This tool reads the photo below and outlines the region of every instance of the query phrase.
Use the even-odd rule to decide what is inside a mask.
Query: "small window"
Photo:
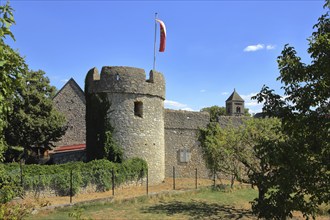
[[[143,103],[139,101],[135,102],[134,103],[134,115],[142,118],[143,116]]]
[[[241,108],[239,107],[236,108],[236,113],[241,113]]]
[[[191,156],[191,152],[187,149],[181,149],[179,150],[180,158],[180,162],[183,163],[188,163],[190,160]]]

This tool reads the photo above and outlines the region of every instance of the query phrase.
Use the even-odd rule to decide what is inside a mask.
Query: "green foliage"
[[[115,177],[115,184],[116,186],[129,181],[136,181],[144,177],[145,177],[145,172],[141,172],[147,170],[147,164],[144,160],[136,158],[126,160],[121,163],[113,163],[107,160],[94,160],[87,163],[79,162],[75,162],[57,165],[42,165],[32,164],[23,166],[23,191],[33,191],[37,197],[41,190],[49,189],[54,190],[58,196],[64,196],[70,195],[71,170],[73,175],[72,190],[74,195],[78,193],[83,188],[90,186],[94,186],[97,191],[106,191],[112,188],[112,170],[114,171]],[[12,164],[2,165],[3,171],[8,174],[6,176],[6,181],[18,186],[21,184],[19,164],[13,162]],[[12,193],[9,198],[2,202],[7,202],[15,196],[20,195],[21,191],[13,191],[7,192],[0,184],[0,194]],[[1,179],[0,183],[4,181]]]
[[[53,106],[52,98],[55,94],[56,89],[52,86],[50,86],[48,78],[44,76],[44,72],[40,70],[38,71],[28,71],[23,78],[23,87],[16,88],[16,96],[13,102],[14,111],[8,116],[8,120],[9,126],[5,130],[5,139],[8,144],[14,146],[22,146],[26,149],[31,149],[31,147],[49,149],[52,147],[52,142],[57,142],[64,133],[65,133],[66,127],[64,126],[65,120],[64,116],[54,109]]]
[[[107,159],[113,162],[119,162],[123,161],[123,152],[122,150],[115,141],[112,135],[114,129],[111,125],[108,116],[110,113],[110,109],[111,103],[109,103],[107,99],[107,95],[102,93],[103,94],[86,94],[86,124],[88,125],[86,129],[86,142],[87,158],[88,160],[101,159]]]
[[[6,148],[6,144],[4,140],[3,134],[3,130],[7,125],[7,114],[12,111],[12,100],[17,87],[21,87],[21,80],[22,76],[27,70],[27,66],[24,59],[20,56],[18,52],[14,51],[9,45],[5,44],[4,39],[8,36],[14,39],[14,36],[10,30],[11,25],[15,24],[13,14],[13,10],[7,1],[7,5],[0,5],[0,74],[0,138],[0,163],[2,160],[2,154]]]
[[[218,122],[218,118],[221,116],[225,116],[227,114],[226,112],[226,108],[224,107],[220,107],[216,105],[215,106],[207,107],[201,109],[200,111],[203,112],[208,112],[210,115],[210,121],[213,122]],[[251,116],[251,115],[248,108],[244,108],[244,115],[247,116]]]
[[[225,107],[221,107],[214,105],[216,106],[206,107],[201,109],[200,111],[204,112],[208,112],[210,115],[210,121],[212,122],[216,122],[218,121],[218,117],[224,115],[226,115],[226,109]]]
[[[205,129],[201,129],[200,132],[199,140],[202,146],[207,166],[212,171],[219,172],[228,176],[232,176],[232,180],[237,179],[244,182],[253,183],[247,177],[253,173],[261,171],[260,162],[255,147],[256,146],[263,141],[268,140],[275,140],[280,141],[284,138],[279,131],[280,125],[280,121],[277,119],[258,119],[250,118],[242,121],[242,125],[236,126],[230,123],[222,129],[218,123],[210,123]]]
[[[211,171],[233,176],[237,176],[238,174],[239,164],[234,155],[234,147],[238,142],[235,130],[233,126],[229,126],[223,130],[218,123],[210,123],[205,129],[201,129],[200,132],[199,140],[202,146],[207,166]]]
[[[244,115],[250,117],[252,115],[249,113],[249,109],[248,108],[244,108]]]
[[[314,28],[315,30],[310,38],[308,52],[311,57],[311,64],[302,63],[293,47],[286,45],[278,59],[280,74],[278,78],[283,84],[285,98],[283,98],[265,85],[255,97],[259,102],[264,102],[263,109],[266,115],[279,117],[282,122],[282,132],[289,137],[282,142],[271,140],[260,143],[255,149],[264,169],[249,176],[257,185],[262,187],[259,191],[259,198],[253,203],[253,210],[261,217],[269,219],[284,219],[288,216],[292,216],[292,212],[296,210],[302,212],[307,219],[311,215],[314,219],[318,206],[323,203],[329,204],[330,198],[330,168],[329,164],[330,146],[330,107],[329,103],[330,91],[330,19],[328,10],[326,14],[321,16]],[[329,8],[329,1],[326,1],[325,8]]]
[[[123,159],[123,151],[121,147],[116,143],[112,135],[112,131],[107,131],[105,132],[106,138],[104,145],[105,153],[107,159],[113,162],[117,163],[121,163]]]
[[[5,161],[3,162],[8,163],[13,162],[20,161],[22,157],[24,152],[24,148],[22,147],[8,146],[6,150],[5,151],[4,155]]]
[[[10,6],[8,1],[6,4],[7,5],[0,5],[0,15],[1,13],[0,22],[0,26],[1,24],[0,31],[0,39],[2,39],[6,37],[6,36],[10,36],[13,39],[15,39],[14,36],[11,31],[10,28],[15,22],[13,14],[13,10]],[[3,63],[0,63],[0,67],[1,65]]]
[[[33,206],[32,205],[22,204],[15,204],[8,203],[4,204],[0,204],[0,219],[5,220],[19,220],[23,219],[30,213],[33,208]]]
[[[239,142],[234,148],[235,157],[245,166],[246,172],[247,177],[257,172],[260,172],[263,168],[258,157],[258,149],[256,148],[259,144],[270,140],[278,142],[282,142],[285,138],[280,129],[281,127],[281,121],[276,118],[269,118],[261,119],[251,118],[243,121],[242,126],[238,127],[236,133],[238,137]],[[254,183],[249,179],[245,179],[242,177],[241,181],[245,182]]]
[[[5,203],[9,201],[15,197],[18,196],[22,195],[22,189],[17,178],[13,178],[10,174],[12,174],[6,170],[4,164],[0,164],[0,203]]]
[[[77,208],[73,211],[68,214],[68,216],[73,218],[77,220],[88,220],[93,218],[88,217],[90,218],[86,218],[82,217],[82,216],[84,209],[79,207]]]

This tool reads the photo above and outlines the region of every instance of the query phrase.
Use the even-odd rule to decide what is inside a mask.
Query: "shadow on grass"
[[[159,204],[142,209],[144,213],[161,214],[165,214],[169,216],[177,214],[187,215],[188,216],[195,219],[206,219],[204,218],[213,219],[256,219],[249,210],[242,209],[238,209],[234,207],[230,206],[221,205],[213,203],[207,203],[198,201],[186,202],[176,201],[171,202],[163,202]]]

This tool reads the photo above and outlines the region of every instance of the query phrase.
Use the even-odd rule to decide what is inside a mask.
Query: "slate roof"
[[[244,101],[236,91],[234,88],[234,91],[226,101],[226,102],[229,101],[240,101],[244,102]]]

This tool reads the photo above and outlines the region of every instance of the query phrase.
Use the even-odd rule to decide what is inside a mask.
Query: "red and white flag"
[[[166,41],[166,28],[164,22],[158,19],[155,20],[160,24],[160,45],[159,52],[163,52],[165,51]]]

